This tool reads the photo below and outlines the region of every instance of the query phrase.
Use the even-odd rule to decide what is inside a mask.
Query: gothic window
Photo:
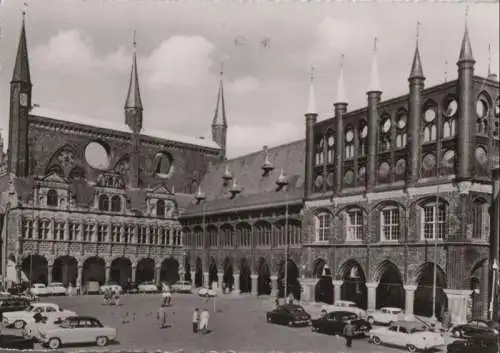
[[[97,227],[97,241],[98,243],[102,243],[106,242],[106,241],[107,235],[106,237],[107,231],[107,225],[103,224],[99,224]]]
[[[171,172],[172,160],[170,156],[167,154],[162,152],[155,155],[155,174],[160,177],[167,177],[170,172]]]
[[[427,240],[444,239],[446,230],[446,206],[441,203],[436,207],[435,201],[430,203],[426,204],[422,207],[422,235],[422,240]]]
[[[366,120],[361,120],[359,124],[358,139],[358,156],[365,156],[367,152],[367,144],[368,126]]]
[[[475,239],[485,239],[488,237],[489,229],[490,217],[489,219],[488,205],[485,201],[481,200],[475,200],[473,204],[472,213],[473,226],[473,230],[472,237]]]
[[[217,228],[211,226],[207,228],[208,246],[211,247],[216,248],[217,246]]]
[[[68,226],[69,227],[69,231],[68,235],[69,239],[67,240],[71,241],[75,240],[79,240],[80,232],[80,224],[76,223],[70,222]]]
[[[138,232],[137,237],[137,243],[140,244],[144,244],[146,243],[146,239],[147,227],[143,225],[139,225],[137,231]]]
[[[381,120],[380,122],[379,133],[379,151],[383,152],[391,149],[391,130],[392,124],[391,117],[388,115],[384,115]]]
[[[166,244],[170,245],[172,244],[171,241],[172,241],[171,236],[171,229],[167,228],[165,230]],[[191,244],[192,246],[192,243]]]
[[[332,130],[328,130],[326,136],[327,151],[327,155],[326,160],[327,158],[327,164],[333,164],[334,162],[334,158],[335,142],[334,133]]]
[[[428,105],[424,111],[423,120],[423,143],[435,141],[437,136],[436,120],[437,116],[435,105]]]
[[[38,229],[38,238],[44,240],[48,239],[50,228],[50,221],[48,220],[39,220]]]
[[[120,225],[113,224],[112,226],[111,224],[111,242],[114,243],[119,243],[120,241],[120,233],[121,229]]]
[[[47,206],[49,206],[53,207],[58,206],[58,198],[57,191],[53,189],[50,189],[47,193]]]
[[[319,137],[318,135],[318,140],[316,144],[315,151],[315,164],[316,166],[321,165],[323,165],[324,161],[324,146],[325,142],[323,137],[320,135]]]
[[[361,210],[352,210],[347,213],[345,218],[346,220],[346,241],[359,241],[363,240],[363,216]]]
[[[497,98],[495,105],[494,118],[493,125],[492,123],[493,136],[495,139],[499,139],[500,137],[500,98]]]
[[[34,224],[33,220],[25,219],[23,221],[23,234],[26,239],[32,239],[33,237],[34,228]]]
[[[353,159],[354,157],[354,132],[352,128],[349,125],[345,131],[345,158],[346,160]]]
[[[94,232],[94,225],[92,224],[86,224],[84,225],[83,236],[83,241],[86,242],[92,241],[93,236]]]
[[[406,147],[407,143],[407,114],[404,112],[400,112],[397,117],[396,122],[396,147],[398,148],[402,148]]]
[[[154,226],[150,228],[149,240],[149,244],[155,245],[159,244],[159,231],[158,227]]]
[[[476,125],[476,133],[480,134],[484,134],[487,135],[489,131],[488,121],[489,105],[487,99],[484,97],[480,97],[476,103],[476,112],[477,116]]]
[[[111,202],[111,211],[114,212],[120,212],[121,210],[121,197],[117,195],[116,195],[112,197]]]
[[[328,241],[329,233],[330,235],[331,219],[331,214],[327,212],[322,212],[314,216],[315,227],[315,231],[314,233],[315,237],[314,242],[324,242]]]
[[[442,132],[443,138],[448,138],[452,137],[456,135],[456,123],[457,119],[458,105],[457,101],[453,98],[449,98],[445,106],[446,106],[444,114],[444,118]]]
[[[156,203],[156,213],[157,217],[164,217],[165,213],[165,201],[163,200],[158,200]]]
[[[64,237],[64,223],[62,222],[56,222],[55,225],[55,232],[54,239],[59,240],[65,240]]]
[[[395,241],[399,240],[400,230],[400,218],[399,209],[395,207],[387,207],[382,210],[380,219],[381,221],[381,231],[382,239],[380,240],[387,241]]]
[[[98,206],[100,211],[109,211],[109,199],[107,195],[100,195],[99,200],[99,204]]]

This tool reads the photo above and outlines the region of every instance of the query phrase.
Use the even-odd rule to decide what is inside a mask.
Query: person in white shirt
[[[193,333],[197,333],[199,329],[200,313],[198,309],[199,308],[195,308],[193,312],[192,322],[193,326]]]
[[[205,332],[208,330],[208,325],[209,317],[210,315],[208,310],[204,308],[200,315],[200,321],[199,330]]]

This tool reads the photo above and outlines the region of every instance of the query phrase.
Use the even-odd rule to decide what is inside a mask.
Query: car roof
[[[346,314],[352,315],[356,315],[356,314],[350,311],[340,310],[335,310],[328,313],[329,314],[337,314],[348,315]]]
[[[35,302],[31,304],[33,305],[31,306],[37,307],[54,306],[58,306],[58,305],[54,303],[42,302]]]
[[[379,310],[385,309],[390,310],[397,310],[402,311],[403,309],[396,307],[381,307]]]
[[[426,328],[427,326],[423,323],[413,321],[397,320],[399,321],[395,321],[391,326],[399,326],[407,328]]]
[[[69,316],[64,319],[73,320],[95,320],[100,321],[96,318],[91,316],[81,315],[83,316]]]

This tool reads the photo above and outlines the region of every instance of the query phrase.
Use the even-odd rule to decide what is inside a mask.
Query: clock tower
[[[26,177],[29,173],[28,167],[29,163],[28,158],[28,117],[31,106],[31,99],[32,85],[30,75],[25,26],[25,14],[23,11],[23,17],[21,31],[13,75],[11,80],[9,130],[8,165],[8,172],[20,177]]]

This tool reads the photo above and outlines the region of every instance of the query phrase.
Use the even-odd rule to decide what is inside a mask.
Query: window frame
[[[400,209],[395,206],[387,206],[382,209],[379,214],[380,220],[380,241],[385,242],[399,242],[401,235],[401,218]],[[385,213],[389,211],[389,220],[390,221],[387,225],[385,221],[386,220]],[[386,230],[389,230],[389,234],[387,234]],[[393,222],[397,219],[397,223]]]
[[[364,215],[362,210],[358,208],[356,208],[345,211],[346,220],[345,229],[346,236],[345,241],[348,242],[362,242],[365,236],[364,233]],[[352,216],[355,216],[356,224],[352,224]]]
[[[438,226],[438,232],[442,232],[440,237],[438,233],[437,241],[442,241],[446,239],[447,233],[447,223],[448,217],[447,210],[447,205],[441,201],[438,204],[438,212],[436,212],[436,202],[431,201],[425,203],[420,206],[420,237],[422,241],[436,241],[436,222]],[[432,237],[425,236],[429,227],[432,231]],[[432,215],[432,220],[426,220]],[[437,223],[435,220],[437,214]],[[441,215],[443,216],[441,221]]]
[[[47,192],[46,201],[47,199],[47,206],[50,207],[58,207],[59,203],[59,197],[56,189],[49,189]]]
[[[325,211],[321,211],[314,215],[315,226],[314,239],[314,243],[328,243],[330,237],[332,225],[332,216],[330,212]]]

